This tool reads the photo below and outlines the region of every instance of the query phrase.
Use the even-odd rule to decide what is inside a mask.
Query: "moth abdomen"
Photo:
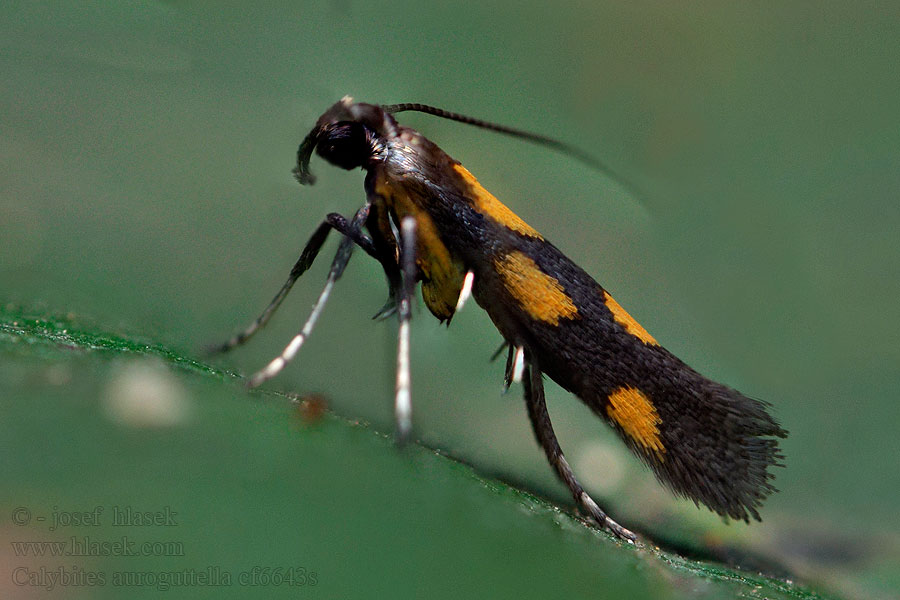
[[[525,340],[543,371],[561,386],[576,395],[618,432],[629,447],[652,469],[660,480],[676,493],[702,503],[723,516],[740,520],[759,519],[758,507],[774,490],[770,468],[781,464],[777,440],[787,434],[767,412],[766,404],[703,376],[668,351],[616,302],[610,294],[548,241],[529,239],[508,249],[503,258],[494,260],[502,284],[484,305],[489,313],[503,315],[494,321],[509,340]]]
[[[654,471],[660,480],[678,494],[702,503],[723,516],[745,521],[760,519],[758,509],[766,498],[776,491],[770,467],[780,466],[782,457],[776,439],[785,437],[786,433],[765,410],[765,404],[728,387],[706,378],[669,354],[669,360],[681,363],[675,371],[664,369],[645,380],[615,387],[603,397],[597,397],[587,402],[616,429],[628,444]]]

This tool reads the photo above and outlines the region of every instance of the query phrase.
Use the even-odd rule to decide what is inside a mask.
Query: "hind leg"
[[[564,456],[557,439],[546,407],[542,376],[542,373],[535,364],[531,363],[526,366],[523,378],[526,404],[530,420],[536,437],[551,464],[559,477],[568,487],[580,508],[602,527],[606,528],[619,538],[629,541],[636,540],[635,534],[621,526],[611,519],[586,492],[576,478]]]

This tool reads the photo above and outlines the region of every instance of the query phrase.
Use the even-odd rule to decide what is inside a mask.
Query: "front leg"
[[[301,330],[284,349],[280,355],[274,359],[264,368],[254,374],[248,381],[248,387],[255,387],[278,374],[281,370],[295,355],[310,334],[330,295],[333,286],[343,273],[348,263],[355,244],[361,245],[364,249],[368,246],[359,242],[361,229],[369,213],[370,205],[367,203],[358,210],[353,219],[348,225],[337,251],[328,274],[325,285],[308,318]]]
[[[358,245],[369,254],[380,260],[380,255],[372,240],[361,231],[361,223],[348,223],[344,217],[337,213],[330,213],[323,222],[319,225],[302,250],[301,254],[281,288],[259,317],[241,332],[235,335],[225,343],[212,346],[207,351],[211,354],[227,352],[245,343],[260,329],[265,325],[286,297],[297,280],[313,263],[319,253],[331,230],[335,229],[345,237]]]

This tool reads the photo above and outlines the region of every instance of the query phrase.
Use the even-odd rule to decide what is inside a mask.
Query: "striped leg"
[[[580,508],[602,527],[606,528],[619,538],[629,541],[636,540],[635,534],[624,528],[608,517],[605,513],[587,493],[577,480],[565,458],[555,435],[546,406],[543,384],[542,374],[537,365],[532,363],[525,367],[524,377],[525,399],[530,420],[536,437],[557,474],[570,490]]]
[[[416,243],[416,223],[414,218],[408,216],[402,219],[400,226],[400,247],[401,281],[397,306],[399,322],[395,404],[396,433],[398,442],[402,445],[406,440],[411,429],[411,389],[409,329],[411,316],[411,302],[415,289],[417,270],[415,251]]]
[[[332,229],[351,239],[368,253],[378,258],[371,240],[361,232],[359,226],[353,228],[342,215],[331,212],[319,226],[310,238],[282,287],[260,316],[243,331],[237,334],[223,344],[213,346],[207,349],[210,354],[227,352],[245,343],[261,328],[265,325],[279,307],[297,280],[305,271],[309,269]]]
[[[341,231],[344,235],[331,266],[325,285],[308,318],[301,330],[284,349],[280,355],[273,360],[264,368],[253,375],[248,382],[248,387],[255,387],[278,374],[282,369],[295,355],[310,334],[317,320],[321,313],[335,283],[341,276],[350,258],[355,243],[366,249],[365,243],[360,244],[359,239],[368,240],[359,232],[368,215],[370,206],[368,203],[359,209],[345,231]],[[324,223],[316,233],[325,225]],[[323,240],[327,234],[327,228]]]

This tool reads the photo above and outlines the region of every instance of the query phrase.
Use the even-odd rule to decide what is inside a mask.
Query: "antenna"
[[[436,107],[418,103],[401,103],[389,105],[381,105],[382,110],[390,114],[411,111],[420,112],[474,126],[525,140],[548,147],[569,156],[606,175],[627,189],[639,199],[642,195],[634,184],[620,176],[603,162],[581,149],[551,137],[497,124],[492,122],[471,117]]]

